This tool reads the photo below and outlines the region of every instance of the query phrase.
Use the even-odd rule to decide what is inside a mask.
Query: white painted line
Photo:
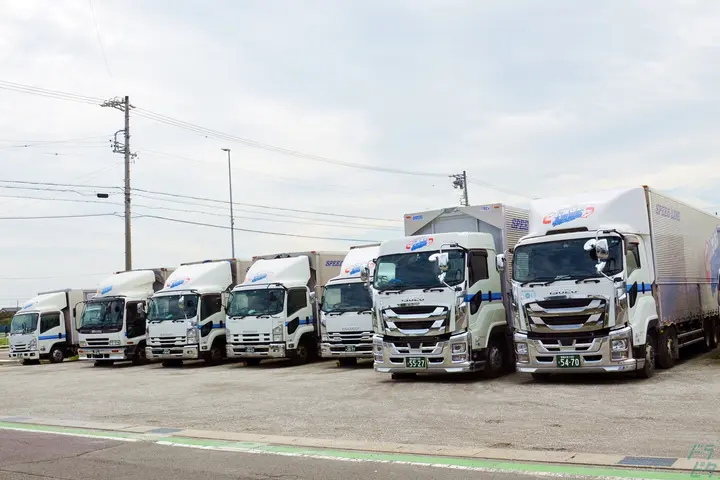
[[[97,435],[84,434],[72,432],[63,432],[47,430],[30,429],[1,426],[0,425],[0,430],[8,430],[25,432],[32,433],[43,433],[57,435],[73,436],[77,437],[101,439],[122,441],[129,442],[138,442],[139,439],[132,438]]]

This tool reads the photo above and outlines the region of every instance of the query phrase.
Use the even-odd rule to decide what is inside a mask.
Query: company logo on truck
[[[112,285],[108,285],[110,286],[106,286],[101,289],[98,290],[98,294],[103,295],[107,294],[108,293],[113,289]]]
[[[325,266],[330,267],[340,267],[342,264],[342,260],[328,260],[325,262]]]
[[[543,219],[543,224],[549,225],[550,224],[554,227],[573,221],[579,218],[586,219],[595,212],[595,208],[591,206],[581,208],[577,207],[557,211],[546,215]]]
[[[253,277],[249,279],[251,283],[257,282],[265,279],[269,277],[271,273],[267,272],[261,272],[263,273],[258,273],[253,276]]]
[[[405,219],[414,221],[418,221],[423,219],[425,217],[422,215],[407,215],[406,214]]]
[[[406,250],[413,251],[432,245],[434,242],[434,237],[425,237],[423,238],[419,238],[412,241],[405,245]]]
[[[344,269],[344,273],[349,276],[357,275],[360,274],[363,263],[358,263]],[[372,269],[374,266],[374,262],[371,261],[367,264],[369,269]]]
[[[718,289],[718,277],[720,274],[720,227],[716,227],[706,244],[705,255],[706,275],[707,281],[711,283],[713,295]]]
[[[170,288],[175,288],[185,283],[190,281],[190,277],[185,277],[187,278],[174,280],[173,282],[169,282],[165,285]]]
[[[30,308],[34,303],[32,302],[31,302],[27,303],[28,304],[23,305],[22,310]]]

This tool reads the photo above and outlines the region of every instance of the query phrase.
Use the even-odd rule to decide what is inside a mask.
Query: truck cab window
[[[221,311],[221,296],[214,294],[210,294],[208,295],[204,295],[201,300],[201,308],[200,319],[201,321]]]
[[[60,326],[60,312],[52,312],[50,313],[43,313],[41,316],[41,322],[40,333],[43,333],[53,328]]]
[[[288,316],[307,306],[307,293],[305,289],[291,289],[288,293]]]
[[[640,257],[638,244],[630,243],[627,247],[626,251],[627,263],[627,274],[628,276],[635,270],[641,267]]]
[[[477,281],[489,278],[487,250],[474,250],[469,253],[470,281],[470,285],[474,285]]]

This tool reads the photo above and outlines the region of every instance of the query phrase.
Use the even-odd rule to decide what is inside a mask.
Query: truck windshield
[[[80,332],[86,333],[92,330],[100,329],[106,332],[115,331],[119,331],[123,328],[124,299],[114,299],[112,300],[101,300],[89,302],[86,305],[81,318],[80,326],[78,330]]]
[[[595,258],[594,251],[588,252],[583,249],[589,238],[578,238],[576,239],[552,241],[516,246],[513,256],[513,279],[519,282],[542,281],[551,281],[559,277],[570,279],[579,279],[599,276],[596,270],[597,259]],[[606,263],[605,274],[611,276],[618,274],[623,270],[623,261],[622,240],[618,237],[602,237],[608,240],[610,256]]]
[[[165,295],[153,298],[150,302],[148,314],[148,321],[153,322],[159,322],[173,320],[183,320],[193,318],[197,315],[198,294],[179,294],[177,295]],[[184,305],[184,309],[181,309],[177,301],[183,296]]]
[[[429,257],[438,251],[407,253],[379,256],[375,269],[373,287],[378,290],[425,288],[444,287],[438,278],[440,271],[436,262],[429,261]],[[465,267],[465,253],[460,250],[448,250],[449,262],[444,282],[451,286],[458,285],[464,281]]]
[[[10,334],[24,334],[34,332],[37,328],[39,314],[35,313],[24,313],[22,314],[17,314],[12,318],[11,325]]]
[[[283,312],[284,306],[285,290],[278,288],[263,288],[259,289],[245,290],[236,291],[231,293],[228,305],[228,315],[231,317],[239,317],[269,315],[275,315]]]
[[[355,283],[335,284],[328,285],[324,290],[322,305],[322,311],[327,313],[336,312],[358,312],[372,309],[372,299],[368,290],[362,282],[353,282]]]

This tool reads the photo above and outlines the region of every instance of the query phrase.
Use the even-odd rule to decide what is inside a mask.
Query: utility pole
[[[132,270],[131,212],[131,194],[130,171],[130,161],[138,156],[130,151],[130,111],[133,107],[129,101],[129,95],[122,98],[113,98],[102,103],[101,106],[114,108],[124,113],[124,129],[116,132],[112,141],[113,151],[124,155],[124,165],[125,169],[124,186],[124,204],[125,210],[124,214],[125,226],[125,271]],[[124,140],[122,144],[116,139],[119,133],[124,133]]]
[[[469,206],[468,192],[467,185],[467,178],[466,171],[464,171],[460,174],[454,174],[449,176],[453,181],[453,188],[460,189],[462,190],[462,194],[460,200],[461,206]]]
[[[232,189],[231,159],[231,150],[227,148],[223,148],[220,150],[227,152],[228,166],[229,190],[230,212],[231,239],[231,244],[232,258],[235,258],[234,228],[233,198]]]

